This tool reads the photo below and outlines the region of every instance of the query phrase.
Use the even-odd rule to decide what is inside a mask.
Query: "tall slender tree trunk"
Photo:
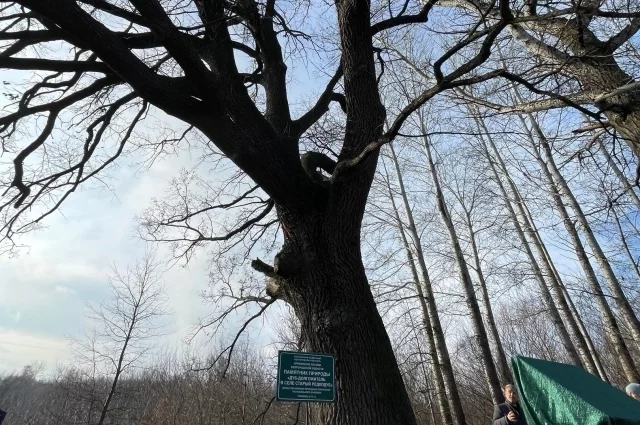
[[[422,286],[418,275],[418,271],[413,260],[413,251],[410,247],[409,242],[404,233],[398,211],[392,192],[390,196],[396,217],[400,227],[401,237],[406,250],[420,302],[424,319],[423,323],[426,331],[430,346],[430,354],[434,367],[434,373],[438,390],[438,403],[444,423],[454,423],[458,425],[464,425],[466,421],[455,378],[449,354],[441,324],[423,251],[420,237],[407,196],[401,171],[394,147],[390,143],[389,148],[394,166],[408,224],[407,228],[413,241],[418,263],[422,276]],[[445,402],[448,393],[449,407]]]
[[[525,218],[527,225],[532,231],[534,236],[538,242],[536,246],[542,250],[542,257],[541,261],[545,263],[552,274],[554,283],[560,287],[569,309],[571,316],[579,331],[579,334],[574,334],[578,338],[579,346],[584,343],[588,351],[588,356],[595,367],[600,378],[605,382],[609,382],[605,369],[601,361],[600,356],[595,347],[588,331],[560,275],[548,251],[540,233],[538,230],[532,215],[526,203],[520,194],[516,186],[517,196],[525,212]]]
[[[530,228],[523,228],[514,207],[518,209],[520,216],[524,216],[521,200],[517,196],[518,192],[515,184],[508,174],[508,170],[485,124],[480,118],[476,118],[476,123],[481,131],[485,133],[485,138],[491,147],[501,172],[505,176],[514,200],[513,204],[507,190],[502,181],[500,175],[492,159],[487,146],[483,140],[484,150],[498,186],[504,198],[511,220],[532,268],[542,296],[550,317],[572,362],[584,366],[588,369],[589,363],[583,361],[579,355],[563,322],[554,299],[547,285],[545,277],[525,235],[525,229],[535,245],[536,239]],[[556,298],[564,302],[564,295],[556,289]],[[586,346],[584,346],[585,356],[589,357]],[[573,333],[580,335],[576,326]],[[566,316],[571,317],[567,307]],[[595,373],[595,366],[591,371]],[[551,276],[550,271],[546,273]]]
[[[431,389],[429,388],[430,377],[425,365],[425,361],[423,357],[422,345],[418,337],[416,330],[417,327],[414,322],[411,312],[408,312],[410,318],[414,336],[419,354],[420,360],[420,369],[422,373],[424,383],[427,387],[425,392],[429,409],[431,424],[435,425],[441,423],[448,424],[452,422],[447,422],[442,418],[439,422],[436,417],[436,412],[434,406],[434,402]],[[439,370],[436,371],[436,367],[440,366],[432,361],[432,366],[431,370],[435,379],[438,379],[437,374],[440,374],[439,378],[442,380],[442,375]],[[429,341],[429,357],[433,358],[431,352],[435,353],[435,346]],[[414,263],[413,271],[415,271],[414,278],[417,277],[417,271]],[[438,398],[439,388],[436,388],[436,399]],[[446,402],[446,395],[443,390],[442,394],[445,398],[445,404]],[[438,399],[438,404],[440,403]]]
[[[609,153],[605,146],[600,137],[599,136],[597,142],[601,149],[602,153],[611,169],[613,170],[616,176],[625,189],[625,191],[633,201],[637,208],[640,208],[640,199],[628,179],[620,169],[614,160]]]
[[[630,330],[633,338],[638,346],[640,346],[640,322],[634,312],[608,260],[594,234],[583,212],[581,207],[555,163],[550,145],[538,123],[531,114],[527,114],[532,128],[543,150],[547,166],[562,194],[572,209],[590,247],[593,255],[596,259],[611,292],[615,298],[617,304],[622,316]]]
[[[391,202],[399,233],[407,256],[407,260],[411,271],[414,284],[417,293],[422,315],[422,325],[427,338],[429,354],[436,386],[436,397],[443,424],[448,424],[452,423],[452,418],[440,364],[437,353],[433,329],[430,320],[429,310],[418,274],[413,254],[409,242],[405,233],[403,224],[389,182],[387,182]],[[406,215],[411,217],[412,213],[408,209]],[[401,190],[404,197],[404,192],[402,188]]]
[[[429,140],[424,135],[423,139],[425,152],[436,194],[438,209],[442,220],[449,234],[454,253],[459,270],[461,282],[466,296],[467,307],[469,311],[477,345],[480,348],[482,360],[487,383],[494,404],[500,403],[503,399],[500,383],[490,347],[486,331],[476,297],[475,290],[454,225],[449,213],[441,187],[438,176],[432,156]],[[423,125],[422,132],[426,133]]]
[[[620,237],[623,248],[631,265],[635,272],[636,276],[640,279],[640,269],[637,262],[632,253],[628,243],[619,218],[614,205],[611,209],[615,221],[617,230]]]
[[[110,405],[116,393],[120,377],[124,369],[124,361],[128,346],[131,340],[134,329],[138,324],[138,317],[139,305],[135,305],[129,324],[125,338],[119,354],[115,372],[109,392],[101,410],[101,413],[98,421],[98,425],[102,425],[104,422],[109,411]]]
[[[607,333],[612,342],[616,356],[621,365],[628,380],[637,382],[640,378],[627,346],[623,338],[617,321],[605,297],[599,282],[574,224],[563,201],[563,197],[555,181],[555,176],[542,158],[534,139],[522,117],[523,130],[528,133],[529,140],[540,169],[543,174],[554,203],[574,247],[575,254],[585,274],[586,281],[591,289],[600,308]]]
[[[473,259],[478,280],[481,290],[487,325],[495,345],[501,381],[503,385],[513,382],[511,373],[507,359],[494,317],[488,290],[476,241],[476,233],[469,212],[465,210],[466,216],[466,222],[468,229],[471,244]]]

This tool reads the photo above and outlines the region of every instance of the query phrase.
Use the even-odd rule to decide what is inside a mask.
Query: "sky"
[[[29,246],[20,251],[16,258],[0,257],[0,375],[20,371],[24,366],[37,362],[45,362],[45,374],[50,376],[57,364],[68,364],[74,361],[70,348],[70,338],[81,338],[92,323],[86,318],[87,303],[97,305],[109,297],[107,276],[115,265],[121,270],[143,257],[148,246],[135,236],[135,217],[148,207],[152,198],[161,198],[165,195],[169,180],[191,162],[189,156],[183,155],[158,162],[147,172],[140,174],[125,169],[120,171],[114,186],[116,197],[111,192],[91,190],[78,191],[65,202],[62,214],[56,214],[47,219],[47,228],[21,238],[20,242]],[[199,294],[209,284],[207,255],[198,255],[186,265],[174,265],[163,277],[170,311],[168,334],[154,341],[155,345],[164,349],[169,348],[196,350],[203,354],[214,351],[218,346],[204,338],[198,339],[188,348],[186,341],[200,318],[211,312],[211,306],[204,303]],[[273,334],[266,322],[249,328],[248,337],[257,351],[270,353]],[[231,319],[222,336],[227,339],[239,328],[242,315]],[[167,248],[160,246],[158,252],[159,258],[168,258]],[[271,310],[277,314],[278,307]]]
[[[80,337],[87,328],[86,303],[101,303],[108,295],[107,276],[112,266],[125,267],[144,254],[146,244],[134,237],[134,217],[142,211],[153,197],[161,197],[168,182],[185,158],[174,158],[159,163],[142,175],[121,175],[116,187],[117,198],[110,192],[90,190],[74,193],[64,206],[63,213],[52,216],[46,223],[48,228],[19,239],[29,248],[21,250],[17,258],[0,257],[0,368],[0,373],[15,370],[34,361],[45,361],[49,367],[60,361],[65,362],[70,360],[68,337]],[[208,281],[205,258],[201,256],[185,267],[174,267],[163,277],[171,307],[172,334],[166,338],[176,343],[183,339],[200,314],[204,314],[206,309],[198,295],[198,291],[204,289]]]
[[[163,198],[171,178],[176,177],[183,168],[190,169],[198,160],[185,153],[156,161],[150,170],[140,173],[126,165],[118,168],[113,183],[113,192],[83,188],[73,193],[64,203],[60,212],[48,217],[45,222],[46,229],[20,237],[18,242],[29,247],[21,250],[16,258],[0,257],[0,375],[20,370],[26,365],[36,362],[45,362],[47,374],[51,372],[57,363],[68,363],[73,360],[69,344],[70,337],[81,337],[90,325],[85,317],[87,303],[98,304],[108,297],[107,275],[113,265],[123,268],[141,258],[145,251],[145,243],[135,237],[135,217],[148,207],[153,198]],[[198,293],[208,287],[207,257],[200,254],[185,267],[175,266],[164,275],[164,282],[170,302],[172,331],[160,344],[184,348],[184,341],[199,318],[210,312],[210,306],[204,305]],[[309,90],[320,93],[326,81],[315,82],[317,69],[308,64],[302,67],[291,67],[289,75],[293,80],[289,92],[291,104],[295,108],[308,103]],[[257,349],[272,349],[269,327],[258,324],[249,331]],[[0,80],[15,83],[26,81],[32,77],[32,73],[1,70]],[[0,114],[11,102],[0,96]],[[239,317],[227,327],[229,333],[240,326]],[[201,350],[215,350],[211,347],[198,343]],[[167,254],[166,247],[160,247],[160,255]],[[3,156],[0,161],[11,161],[13,157]]]

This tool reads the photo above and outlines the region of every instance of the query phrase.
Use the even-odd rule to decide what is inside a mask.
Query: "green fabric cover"
[[[519,392],[521,407],[525,415],[528,425],[640,425],[640,402],[630,397],[620,390],[604,382],[597,377],[576,366],[530,358],[515,356],[512,360],[515,382]]]

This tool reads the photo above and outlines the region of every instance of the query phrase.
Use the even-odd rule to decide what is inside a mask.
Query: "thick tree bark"
[[[413,213],[407,196],[401,171],[393,144],[389,146],[408,223],[407,229],[411,236],[422,276],[422,284],[421,284],[413,257],[413,251],[401,227],[401,235],[410,263],[424,318],[424,325],[427,330],[430,347],[430,355],[433,361],[438,391],[438,401],[444,423],[454,423],[458,425],[464,425],[466,421],[445,338],[442,328],[422,247],[420,235],[414,220]],[[392,194],[390,196],[399,225],[402,226]],[[444,406],[448,396],[448,404]],[[444,400],[439,400],[441,394]]]
[[[587,282],[599,306],[608,336],[611,340],[619,362],[628,380],[636,383],[640,377],[623,337],[616,319],[606,299],[574,223],[570,216],[564,203],[562,194],[555,180],[555,176],[550,170],[550,166],[542,158],[534,139],[530,137],[531,144],[535,157],[544,176],[549,191],[573,245],[576,256],[583,270]],[[528,131],[528,127],[524,126],[525,131]]]
[[[577,54],[587,54],[576,63],[571,73],[583,84],[583,90],[606,95],[597,98],[595,104],[606,117],[611,125],[627,142],[636,156],[640,156],[640,108],[640,87],[625,91],[618,91],[622,87],[627,86],[635,82],[633,78],[621,69],[611,52],[600,46],[594,49],[590,45],[583,50],[581,48]]]
[[[482,361],[488,388],[495,405],[503,401],[503,396],[498,375],[492,355],[486,331],[477,300],[474,287],[455,228],[446,205],[436,168],[432,157],[430,143],[425,135],[423,139],[425,153],[435,190],[438,208],[441,218],[448,232],[458,267],[462,286],[466,296],[466,302],[474,332],[474,336],[481,353]],[[421,131],[426,134],[424,126]]]
[[[312,251],[315,255],[300,274],[281,282],[278,290],[293,307],[300,322],[305,345],[312,352],[328,353],[336,356],[336,387],[337,403],[325,404],[319,407],[320,423],[333,425],[350,424],[416,424],[413,412],[394,354],[390,341],[368,285],[360,253],[359,239],[350,241],[335,235],[341,233],[341,229],[324,228],[321,218],[308,233],[321,236],[307,242],[318,247]],[[311,251],[303,251],[307,256]]]

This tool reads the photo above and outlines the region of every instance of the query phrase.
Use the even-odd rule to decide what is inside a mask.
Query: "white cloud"
[[[32,334],[15,331],[0,327],[0,363],[0,373],[9,373],[20,370],[25,366],[35,362],[46,361],[50,366],[60,359],[68,358],[70,356],[68,342],[64,339],[60,339],[38,336]]]
[[[54,288],[55,292],[61,293],[64,294],[74,294],[77,292],[76,291],[66,286],[62,285],[55,285]]]
[[[64,205],[63,214],[54,214],[46,220],[47,229],[24,236],[19,241],[31,247],[15,259],[0,258],[0,324],[0,371],[19,369],[32,361],[45,361],[51,367],[57,362],[67,363],[72,360],[66,344],[65,335],[80,337],[86,328],[83,313],[87,302],[98,303],[107,296],[107,274],[113,264],[123,268],[144,254],[144,244],[133,237],[134,216],[148,206],[151,198],[164,196],[167,183],[190,160],[183,158],[161,162],[150,171],[137,177],[124,170],[121,174],[126,176],[126,182],[117,182],[118,201],[109,193],[92,190],[76,192]],[[174,268],[165,275],[165,285],[173,313],[171,329],[175,332],[158,343],[166,346],[179,345],[190,329],[207,310],[198,295],[208,282],[206,260],[203,254],[187,268]]]

